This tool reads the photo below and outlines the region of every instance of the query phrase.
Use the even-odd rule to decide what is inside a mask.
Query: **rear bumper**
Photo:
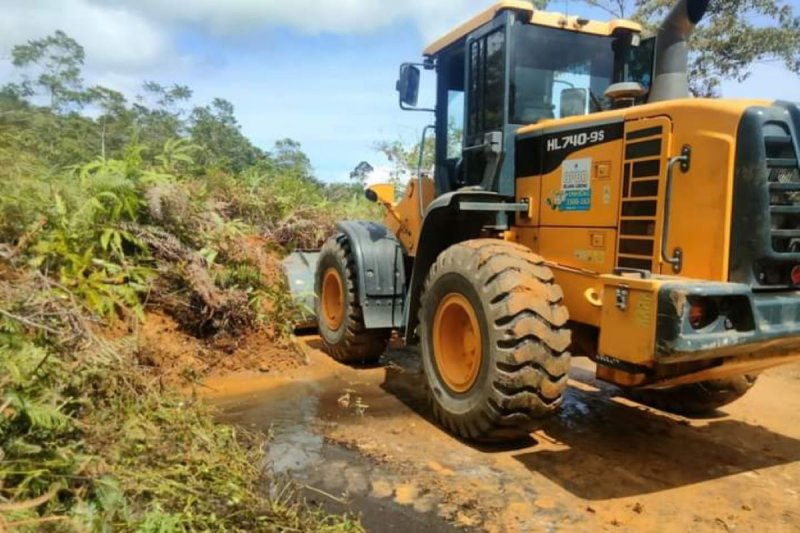
[[[722,283],[666,283],[659,288],[655,355],[656,362],[664,364],[743,356],[751,356],[758,359],[778,357],[800,351],[800,291],[770,292],[754,293],[750,287],[744,284]],[[699,299],[712,302],[719,315],[704,327],[697,329],[692,326],[689,319],[691,304]]]

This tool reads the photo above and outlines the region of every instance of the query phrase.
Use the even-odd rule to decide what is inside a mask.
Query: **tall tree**
[[[137,96],[137,101],[133,106],[133,112],[135,116],[135,122],[140,141],[147,147],[150,155],[160,152],[168,140],[180,137],[186,133],[186,112],[183,105],[191,99],[192,93],[191,89],[186,86],[176,84],[168,87],[152,81],[147,81],[142,86],[144,93]]]
[[[285,138],[276,142],[271,153],[272,158],[277,170],[283,173],[290,174],[296,177],[310,181],[316,182],[317,181],[313,176],[313,170],[309,159],[303,151],[300,143],[289,138]]]
[[[209,166],[214,166],[235,172],[240,172],[245,168],[252,165],[260,158],[264,157],[263,152],[254,146],[244,135],[241,131],[241,127],[235,116],[234,106],[229,101],[219,98],[215,98],[210,105],[195,107],[190,116],[189,132],[193,142],[202,148],[197,161],[200,165]]]
[[[94,86],[87,90],[87,100],[97,107],[99,114],[96,119],[98,133],[97,135],[100,157],[105,160],[108,155],[119,156],[130,137],[133,119],[133,114],[128,107],[126,99],[120,92],[100,86]]]
[[[0,91],[0,127],[12,127],[17,133],[15,143],[18,149],[37,154],[40,159],[56,166],[72,164],[98,156],[98,150],[90,145],[94,138],[94,121],[77,113],[89,100],[89,95],[83,86],[82,69],[85,58],[84,48],[60,30],[51,35],[16,46],[11,49],[11,63],[17,70],[19,82],[6,84]]]
[[[365,188],[370,174],[374,171],[374,167],[366,161],[361,161],[350,173],[350,178],[356,186],[362,189]]]
[[[751,67],[756,64],[773,62],[783,64],[791,73],[800,74],[800,19],[790,4],[783,0],[717,0],[711,2],[707,16],[692,37],[690,43],[691,50],[689,78],[692,91],[697,96],[719,96],[721,83],[727,80],[742,82],[752,75]],[[587,4],[601,8],[613,16],[631,18],[641,21],[650,32],[654,32],[676,0],[582,0]]]
[[[19,95],[28,97],[43,93],[49,100],[49,105],[55,112],[63,112],[73,105],[79,106],[86,102],[83,87],[82,70],[85,59],[85,51],[81,45],[59,29],[53,34],[42,39],[30,40],[26,44],[14,46],[11,53],[13,66],[33,72],[33,76],[27,71],[23,83],[10,86]]]

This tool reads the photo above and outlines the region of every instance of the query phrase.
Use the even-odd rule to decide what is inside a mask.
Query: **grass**
[[[239,434],[235,429],[215,424],[206,406],[161,389],[124,362],[119,345],[105,355],[80,353],[81,363],[70,382],[55,384],[66,375],[65,362],[35,346],[6,335],[0,350],[4,369],[17,378],[11,387],[6,384],[8,406],[4,407],[3,434],[16,436],[4,442],[4,456],[0,471],[5,501],[1,508],[6,527],[38,531],[45,525],[72,530],[203,531],[360,531],[359,524],[347,517],[329,516],[304,506],[289,484],[274,486],[264,475],[266,469],[262,440],[256,436]],[[72,390],[92,391],[91,398],[73,396]],[[28,365],[10,365],[13,349],[17,362],[21,356]]]

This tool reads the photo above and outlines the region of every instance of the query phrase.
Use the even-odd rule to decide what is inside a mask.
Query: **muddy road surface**
[[[359,513],[368,531],[687,531],[800,532],[800,364],[767,371],[748,396],[704,420],[690,420],[649,409],[618,397],[614,387],[595,381],[591,364],[578,358],[573,365],[569,391],[562,412],[524,442],[504,447],[473,446],[453,438],[430,420],[425,404],[421,365],[414,349],[391,349],[377,366],[355,369],[337,363],[320,352],[317,338],[303,338],[310,365],[284,372],[234,376],[207,383],[223,421],[273,432],[268,454],[274,471],[289,474],[306,486],[305,495],[329,509]]]

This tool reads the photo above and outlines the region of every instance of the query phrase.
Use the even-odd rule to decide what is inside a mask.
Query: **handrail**
[[[491,143],[485,142],[481,144],[468,146],[463,148],[463,152],[468,152],[480,150],[491,147]]]
[[[682,172],[685,173],[689,171],[691,160],[691,147],[686,144],[683,148],[680,156],[673,157],[668,161],[664,207],[664,214],[662,227],[661,244],[661,256],[663,261],[671,265],[675,273],[679,273],[682,267],[683,255],[681,248],[676,248],[671,256],[668,252],[668,243],[670,215],[672,184],[674,176],[674,168],[676,164],[680,163]]]
[[[435,125],[426,125],[422,132],[422,138],[420,143],[418,164],[417,167],[417,175],[419,206],[420,217],[424,218],[425,213],[424,196],[424,188],[422,172],[422,168],[425,151],[425,143],[428,131],[435,129]]]

